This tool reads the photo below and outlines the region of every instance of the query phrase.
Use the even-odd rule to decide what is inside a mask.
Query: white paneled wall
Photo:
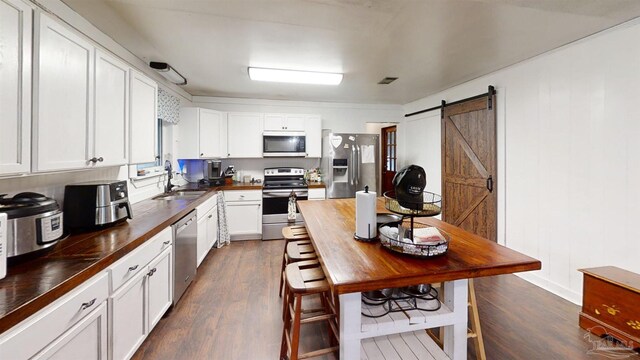
[[[405,112],[411,112],[439,104],[441,100],[452,101],[486,92],[488,84],[497,86],[498,95],[498,154],[500,187],[499,200],[499,242],[541,260],[544,268],[536,273],[522,274],[525,278],[576,303],[581,301],[582,277],[578,268],[612,265],[640,273],[640,261],[636,258],[640,252],[640,228],[636,225],[640,216],[640,79],[640,23],[636,20],[618,27],[516,65],[406,105]],[[435,152],[417,155],[413,152],[423,138],[437,141],[440,129],[429,120],[423,120],[425,126],[416,131],[411,118],[400,125],[399,131],[406,141],[400,151],[404,161],[422,161],[430,166],[437,166],[440,154]],[[418,136],[417,131],[431,133]]]

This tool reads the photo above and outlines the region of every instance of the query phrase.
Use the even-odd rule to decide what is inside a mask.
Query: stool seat
[[[294,261],[308,260],[317,258],[315,250],[311,244],[301,244],[296,242],[292,242],[287,245],[286,250],[286,254],[290,261],[296,262]]]
[[[304,226],[290,226],[282,228],[282,232],[283,238],[288,241],[294,240],[298,240],[309,239],[309,238],[306,227]]]

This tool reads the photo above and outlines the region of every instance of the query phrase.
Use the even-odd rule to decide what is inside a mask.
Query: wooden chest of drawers
[[[599,336],[608,335],[622,341],[629,347],[640,348],[640,275],[615,267],[602,267],[579,270],[584,273],[583,304],[579,319],[579,325],[584,329]]]

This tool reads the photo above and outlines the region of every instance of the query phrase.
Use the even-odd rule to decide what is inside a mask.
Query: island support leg
[[[444,351],[451,360],[467,360],[467,333],[468,311],[468,279],[463,279],[444,283],[444,304],[452,310],[454,314],[454,324],[444,328]]]
[[[360,359],[361,320],[361,293],[339,294],[340,310],[339,328],[340,338],[340,359]]]

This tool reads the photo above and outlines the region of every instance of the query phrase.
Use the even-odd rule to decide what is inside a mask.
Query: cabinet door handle
[[[146,274],[150,277],[154,275],[154,274],[157,270],[157,268],[154,268],[152,269]]]
[[[139,266],[140,265],[134,265],[136,266],[132,266],[128,268],[128,271],[132,271],[136,270]]]
[[[201,153],[200,156],[204,156],[204,153]]]
[[[88,162],[90,162],[94,163],[94,164],[98,162],[98,158],[94,157],[88,160]]]
[[[212,214],[208,216],[209,219],[213,217],[213,214]]]
[[[81,310],[84,310],[94,305],[97,299],[98,298],[94,298],[88,302],[83,303],[81,306]]]
[[[166,241],[164,241],[163,243],[164,245],[168,245],[172,242],[168,240]]]
[[[103,162],[104,161],[103,157],[100,157],[96,160],[99,162]]]

